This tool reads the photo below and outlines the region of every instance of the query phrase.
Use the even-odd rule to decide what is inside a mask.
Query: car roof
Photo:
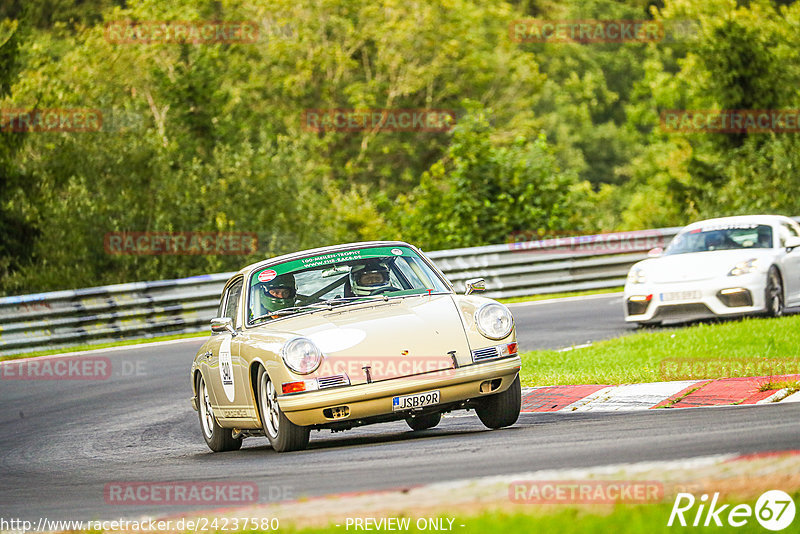
[[[774,225],[782,222],[795,224],[791,218],[779,215],[742,215],[709,219],[695,222],[688,225],[681,231],[688,230],[703,226],[721,224],[757,224]]]
[[[305,250],[273,257],[244,267],[233,276],[243,275],[266,266],[274,265],[288,261],[326,253],[342,251],[357,248],[363,248],[379,246],[407,246],[419,252],[417,248],[410,244],[402,241],[368,241],[364,242],[360,242],[341,244]]]

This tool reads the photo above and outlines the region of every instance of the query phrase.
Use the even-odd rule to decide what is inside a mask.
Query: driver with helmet
[[[258,284],[256,297],[260,303],[260,311],[258,310],[252,315],[259,316],[294,306],[296,302],[296,283],[293,273],[286,273],[277,276],[268,282],[263,282]]]
[[[373,295],[396,289],[391,285],[388,266],[383,262],[378,260],[371,260],[363,264],[352,266],[350,273],[350,283],[352,291],[355,296],[366,296]]]

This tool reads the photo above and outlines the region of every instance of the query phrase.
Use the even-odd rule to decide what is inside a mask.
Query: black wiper
[[[307,308],[318,308],[322,306],[327,307],[326,303],[314,303],[308,305],[298,306],[287,308],[285,308],[264,314],[250,320],[250,322],[253,323],[265,319],[279,317],[281,316],[294,314]]]
[[[369,299],[386,299],[385,295],[369,295],[365,296],[342,297],[327,299],[319,304],[330,305],[341,303],[345,303],[358,300]]]

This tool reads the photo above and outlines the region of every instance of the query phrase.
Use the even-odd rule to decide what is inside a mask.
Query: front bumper
[[[336,424],[351,422],[358,425],[359,420],[398,413],[392,411],[392,397],[435,390],[441,391],[439,405],[457,403],[504,391],[512,384],[522,366],[518,354],[507,358],[437,372],[364,384],[347,386],[332,389],[279,396],[278,401],[281,409],[289,420],[295,424],[303,426]],[[331,416],[331,408],[347,407],[348,416],[335,418]],[[481,392],[481,384],[494,380],[491,391]]]
[[[678,320],[745,315],[763,312],[766,308],[765,290],[766,286],[766,273],[753,273],[736,277],[728,277],[692,282],[649,284],[626,284],[624,294],[625,318],[627,322],[647,322],[673,319]]]

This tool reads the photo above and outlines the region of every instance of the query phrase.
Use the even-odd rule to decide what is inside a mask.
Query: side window
[[[225,301],[223,317],[227,317],[232,319],[235,327],[237,327],[237,307],[241,293],[243,282],[241,278],[228,287],[224,303]]]

